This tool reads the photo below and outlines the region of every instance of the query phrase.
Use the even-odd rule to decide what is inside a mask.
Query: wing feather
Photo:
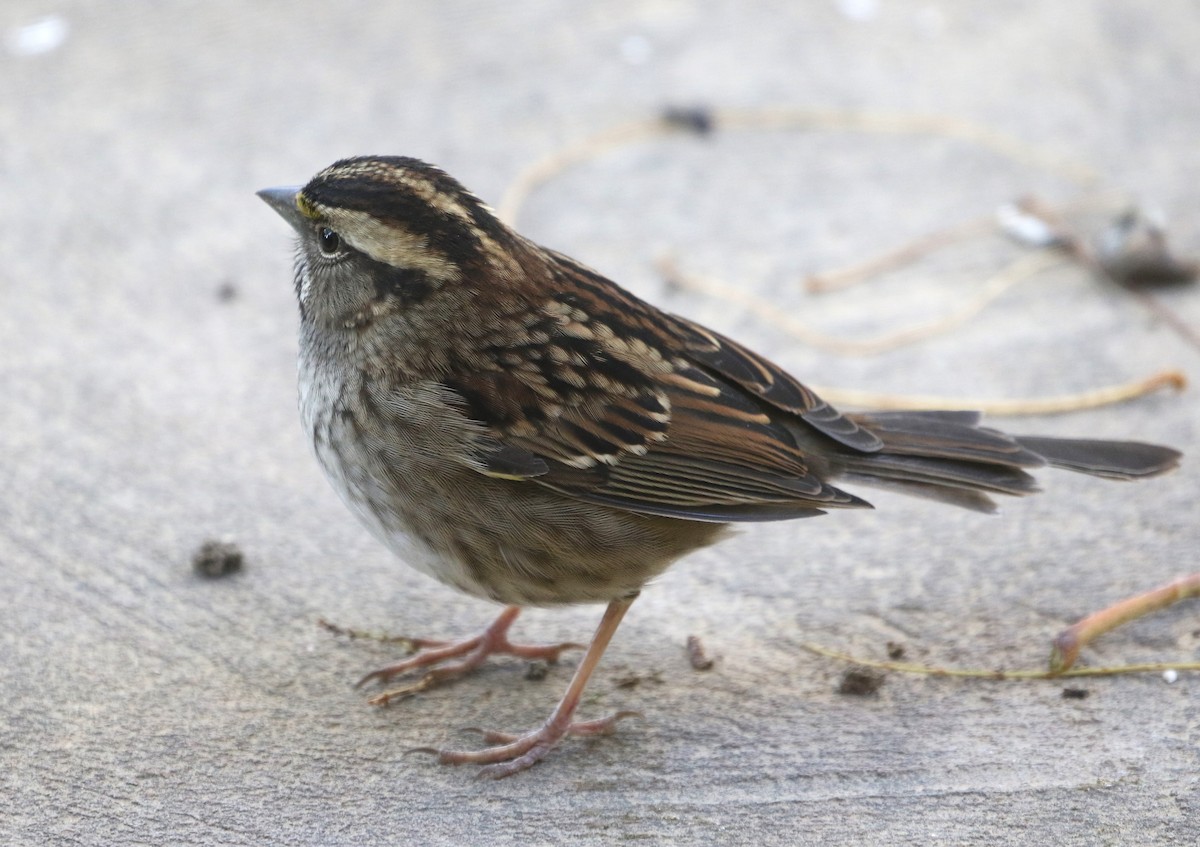
[[[779,368],[734,343],[689,322],[659,313],[593,272],[558,254],[548,254],[558,280],[555,296],[538,312],[480,344],[484,359],[444,380],[446,387],[461,397],[465,413],[486,427],[477,464],[492,476],[544,485],[573,497],[638,512],[709,521],[775,520],[818,514],[824,508],[864,507],[870,504],[830,485],[810,465],[782,411],[796,415],[832,439],[864,451],[878,449],[876,436],[834,410]]]

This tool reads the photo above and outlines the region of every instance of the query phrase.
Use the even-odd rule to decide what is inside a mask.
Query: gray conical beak
[[[294,228],[298,231],[311,222],[301,214],[296,203],[297,195],[302,186],[286,186],[263,189],[255,193]]]

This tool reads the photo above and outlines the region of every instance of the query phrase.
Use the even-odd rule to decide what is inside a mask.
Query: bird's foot
[[[519,607],[511,606],[505,608],[498,618],[478,635],[456,642],[437,641],[425,639],[409,639],[419,650],[415,655],[367,674],[357,684],[358,688],[370,682],[386,682],[402,674],[421,668],[431,668],[424,675],[410,683],[387,690],[372,697],[369,702],[374,705],[386,705],[394,700],[414,695],[442,683],[462,676],[476,669],[491,655],[510,655],[526,659],[556,662],[563,651],[570,649],[583,649],[584,645],[572,642],[547,645],[532,645],[514,644],[508,640],[507,632],[519,613]]]
[[[493,746],[473,751],[448,750],[429,747],[417,748],[413,752],[429,753],[437,756],[439,762],[445,764],[475,764],[482,765],[478,775],[485,778],[500,779],[527,769],[542,759],[567,736],[589,737],[614,734],[617,721],[627,717],[642,717],[637,711],[619,711],[603,718],[571,723],[569,717],[556,712],[541,728],[523,735],[479,729],[485,741]]]

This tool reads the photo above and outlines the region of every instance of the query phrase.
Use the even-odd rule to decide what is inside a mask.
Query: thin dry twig
[[[1200,671],[1200,662],[1158,663],[1148,663],[1088,668],[1075,668],[1061,672],[1046,670],[1024,669],[1010,670],[998,669],[950,668],[902,662],[865,659],[811,643],[800,644],[803,649],[817,655],[861,666],[904,673],[944,677],[975,678],[1001,681],[1058,679],[1070,677],[1088,677],[1171,671]]]
[[[1060,254],[1040,251],[1022,258],[988,280],[977,295],[954,311],[935,320],[869,339],[847,340],[821,333],[778,309],[776,305],[752,292],[735,288],[714,278],[683,273],[670,258],[662,258],[656,264],[659,272],[669,284],[730,302],[745,308],[759,320],[778,327],[804,343],[838,353],[862,355],[881,352],[928,338],[967,320],[1018,283],[1038,272],[1066,261]],[[833,404],[877,409],[918,410],[972,408],[991,415],[1006,416],[1058,414],[1126,402],[1167,388],[1182,390],[1187,384],[1185,375],[1177,370],[1165,370],[1137,380],[1076,393],[1040,398],[991,399],[946,397],[933,395],[894,395],[822,386],[813,387]]]
[[[1174,332],[1195,349],[1200,351],[1200,333],[1185,321],[1175,312],[1163,304],[1149,292],[1134,289],[1130,291],[1131,295],[1140,302],[1151,312],[1171,328]]]
[[[663,135],[672,130],[660,120],[638,120],[619,125],[553,152],[524,168],[507,188],[497,208],[497,215],[514,226],[524,204],[532,192],[572,166],[598,157],[607,152],[629,144]]]
[[[1016,222],[1013,217],[1043,224],[1045,231],[1067,236],[1061,225],[1062,216],[1071,213],[1117,210],[1128,206],[1130,199],[1122,192],[1110,190],[1101,192],[1091,192],[1056,209],[1051,209],[1036,198],[1023,197],[1010,206],[1001,207],[1000,211],[928,233],[876,256],[836,269],[811,274],[805,281],[806,290],[816,294],[844,289],[865,280],[916,262],[936,251],[976,237],[1003,232],[1026,243],[1022,233],[1011,231]],[[1055,246],[1055,242],[1051,241],[1031,246]],[[1010,209],[1012,213],[1006,217],[1004,213]]]
[[[791,130],[852,131],[875,134],[913,134],[952,138],[977,145],[1017,162],[1033,165],[1085,185],[1098,182],[1098,174],[1087,165],[1030,145],[986,127],[950,116],[893,114],[835,110],[778,108],[774,109],[695,109],[688,112],[688,121],[680,118],[681,110],[669,109],[655,118],[632,121],[586,138],[543,157],[522,170],[508,187],[497,209],[502,219],[515,224],[525,202],[531,193],[569,168],[635,142],[684,133],[706,135],[713,131],[736,130]]]
[[[1007,399],[956,397],[933,395],[900,395],[862,391],[824,386],[813,386],[813,390],[833,404],[882,410],[949,410],[972,409],[994,416],[1012,416],[1060,414],[1122,403],[1148,395],[1164,389],[1183,390],[1187,384],[1186,376],[1178,370],[1166,370],[1138,380],[1076,393],[1038,398],[1017,398]]]
[[[436,646],[445,642],[403,636],[390,635],[385,633],[345,628],[320,617],[317,622],[318,626],[334,635],[352,640],[363,640],[386,644],[397,644],[410,652],[414,652],[428,646]]]
[[[1031,145],[985,126],[952,116],[873,112],[850,110],[775,108],[777,109],[717,110],[712,111],[714,127],[719,130],[734,129],[748,130],[793,129],[854,131],[874,134],[927,135],[964,141],[996,153],[1015,162],[1031,165],[1084,185],[1099,182],[1099,174],[1090,166],[1061,154]]]
[[[849,340],[820,332],[779,309],[778,304],[751,291],[737,288],[715,278],[682,272],[672,260],[664,258],[656,263],[658,271],[668,283],[682,289],[703,294],[743,307],[761,321],[779,328],[806,344],[843,355],[872,355],[903,347],[945,332],[969,320],[1014,286],[1038,273],[1067,262],[1063,256],[1049,251],[1039,251],[1020,258],[990,278],[972,298],[946,314],[934,319],[870,338]]]
[[[942,248],[993,232],[996,228],[995,216],[990,214],[970,220],[965,223],[928,233],[898,247],[870,258],[833,270],[820,272],[809,275],[804,282],[806,290],[813,293],[825,293],[845,289],[861,281],[910,264]]]
[[[1107,608],[1089,615],[1063,631],[1054,639],[1049,663],[1050,673],[1062,674],[1068,671],[1077,659],[1081,648],[1098,637],[1128,622],[1172,605],[1188,598],[1200,596],[1200,572],[1177,579],[1163,586],[1121,601]]]

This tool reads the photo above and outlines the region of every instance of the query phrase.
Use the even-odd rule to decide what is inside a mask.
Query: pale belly
[[[468,594],[508,604],[537,605],[609,601],[635,592],[682,554],[717,538],[721,526],[651,517],[573,500],[533,482],[492,479],[474,470],[462,459],[473,436],[472,423],[446,416],[435,385],[417,386],[390,393],[376,414],[364,415],[361,409],[379,403],[343,387],[338,391],[301,379],[301,413],[319,461],[340,497],[376,538],[412,567]]]

